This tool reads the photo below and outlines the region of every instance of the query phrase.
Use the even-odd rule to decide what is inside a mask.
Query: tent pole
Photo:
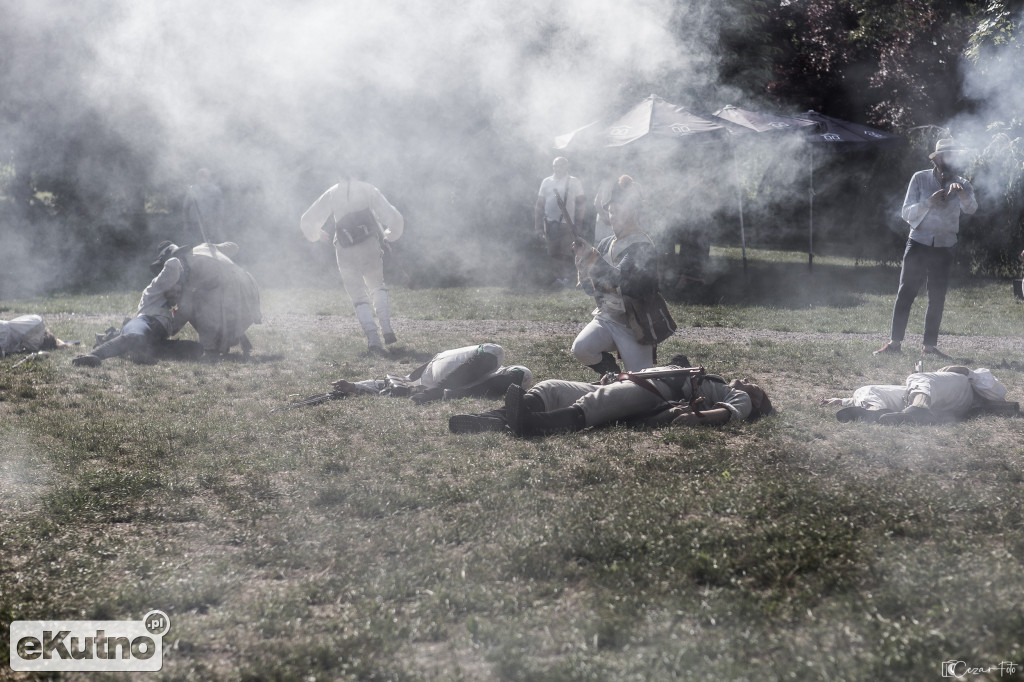
[[[743,270],[746,275],[747,269],[747,260],[745,246],[745,234],[743,205],[742,186],[738,160],[734,144],[732,149],[734,164],[734,169],[737,185],[737,194],[741,235],[741,247]]]

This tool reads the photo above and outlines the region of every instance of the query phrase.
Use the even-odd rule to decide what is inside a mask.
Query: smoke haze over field
[[[306,244],[297,230],[298,215],[347,168],[378,185],[408,219],[402,246],[418,256],[417,269],[474,276],[510,259],[495,250],[516,250],[515,236],[531,231],[533,199],[540,179],[549,173],[553,137],[608,114],[618,114],[652,92],[699,112],[729,104],[770,108],[759,96],[720,85],[720,29],[737,21],[729,6],[692,1],[507,3],[456,1],[451,3],[306,1],[137,3],[126,0],[47,0],[31,3],[3,0],[6,98],[1,105],[0,151],[21,174],[7,194],[31,196],[26,178],[76,177],[78,184],[69,195],[88,210],[74,218],[95,225],[85,243],[69,243],[58,221],[47,229],[21,226],[6,244],[34,247],[32,258],[7,256],[8,277],[16,269],[19,290],[40,290],[60,283],[53,271],[89,268],[111,246],[146,252],[180,226],[180,203],[197,168],[209,167],[233,203],[228,236],[243,244],[241,260],[254,267],[263,285],[294,283],[310,259],[329,264],[324,249]],[[674,188],[674,200],[690,205],[698,221],[735,207],[734,167],[720,148],[698,148],[655,179],[631,161],[616,170],[638,174],[642,183]],[[780,139],[769,163],[771,178],[756,188],[784,206],[805,199],[804,157]],[[983,100],[1013,92],[1013,78],[990,75],[970,87]],[[589,196],[596,189],[598,159],[569,154]],[[124,273],[114,270],[97,279],[124,286]],[[16,226],[27,218],[8,213],[0,218]],[[748,219],[756,226],[758,205],[750,203]]]
[[[640,2],[494,3],[458,1],[441,5],[393,0],[382,2],[181,2],[170,5],[111,0],[32,2],[7,2],[5,37],[14,41],[11,82],[17,95],[3,109],[6,126],[0,144],[12,150],[15,165],[30,165],[38,177],[75,163],[86,200],[96,212],[124,213],[124,205],[88,193],[107,195],[123,179],[165,191],[176,203],[198,167],[210,167],[218,181],[243,198],[246,230],[264,223],[264,236],[300,240],[296,220],[303,209],[335,180],[343,163],[378,185],[410,220],[410,240],[468,230],[515,213],[510,207],[522,205],[522,224],[502,226],[497,233],[530,228],[532,201],[539,179],[549,172],[551,137],[588,122],[651,88],[672,84],[668,97],[709,92],[715,80],[715,50],[699,36],[712,35],[722,13],[695,2],[690,9],[665,1]],[[683,14],[693,29],[684,45],[673,38],[673,18]],[[103,132],[85,145],[75,135],[82,125]],[[55,141],[63,135],[77,148],[74,158]],[[36,145],[42,128],[50,138],[47,146]]]

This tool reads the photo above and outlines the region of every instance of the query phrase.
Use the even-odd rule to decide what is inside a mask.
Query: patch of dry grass
[[[453,333],[407,320],[391,358],[371,358],[350,319],[306,313],[301,334],[278,325],[253,328],[254,358],[145,367],[113,359],[94,371],[70,367],[70,354],[0,373],[0,640],[6,648],[11,620],[54,618],[136,619],[153,607],[168,612],[172,626],[161,679],[354,679],[935,679],[941,661],[955,657],[981,667],[1024,658],[1024,621],[1017,596],[1024,577],[1024,420],[986,417],[955,425],[900,429],[838,422],[815,398],[906,375],[908,359],[876,359],[858,342],[669,342],[662,356],[678,351],[726,376],[747,375],[765,384],[780,412],[770,419],[713,430],[632,431],[617,428],[519,442],[498,434],[451,436],[445,426],[451,413],[491,409],[489,401],[465,400],[419,406],[403,399],[354,398],[271,414],[272,407],[327,389],[331,380],[407,371],[438,350],[465,345],[466,322]],[[526,322],[500,339],[512,361],[532,367],[539,377],[587,377],[566,353],[572,335],[534,333]],[[1022,371],[1011,366],[994,370],[1016,397],[1024,392]],[[998,367],[1004,355],[976,353],[974,364]],[[61,321],[84,336],[96,321]],[[519,298],[511,309],[530,319],[529,301]],[[270,296],[268,314],[288,315]]]

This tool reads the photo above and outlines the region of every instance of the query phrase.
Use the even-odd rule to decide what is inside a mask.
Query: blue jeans
[[[122,336],[144,336],[150,342],[157,342],[167,338],[168,334],[163,325],[158,318],[146,315],[142,315],[133,318],[123,325],[121,332]]]
[[[924,338],[923,342],[925,346],[936,346],[949,281],[949,277],[955,253],[955,247],[933,247],[909,239],[904,255],[898,291],[893,310],[890,339],[899,342],[903,341],[912,305],[923,284],[927,281],[928,304],[925,321]]]

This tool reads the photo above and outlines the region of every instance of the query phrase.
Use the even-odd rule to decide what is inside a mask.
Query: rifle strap
[[[567,175],[567,176],[562,196],[565,209],[560,212],[560,222],[567,221],[568,215],[568,187],[571,177]]]
[[[669,402],[654,385],[651,380],[637,375],[630,372],[624,372],[617,375],[616,379],[619,381],[630,381],[639,386],[652,393],[664,402]]]

